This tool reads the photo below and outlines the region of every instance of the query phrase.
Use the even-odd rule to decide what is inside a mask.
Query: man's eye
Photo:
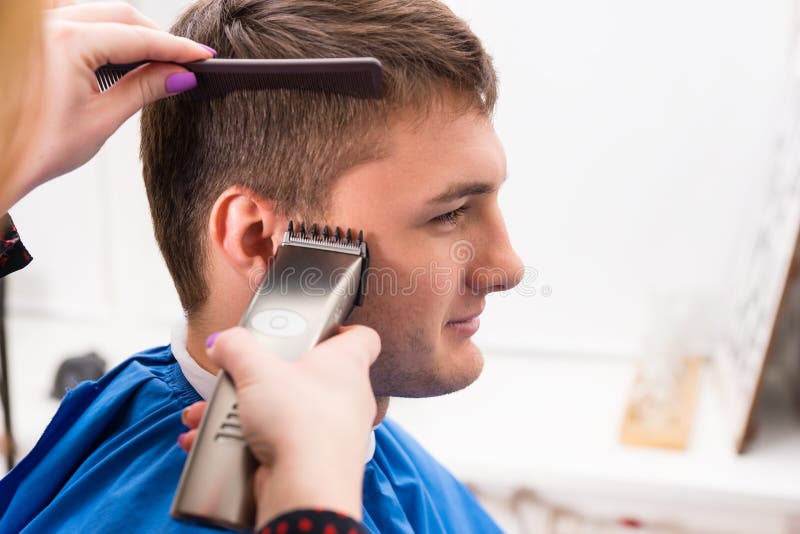
[[[461,206],[461,207],[441,215],[434,218],[433,221],[439,223],[456,224],[463,215],[467,210],[467,206]]]

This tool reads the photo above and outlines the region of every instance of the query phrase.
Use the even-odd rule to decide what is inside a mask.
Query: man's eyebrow
[[[500,187],[496,184],[487,182],[476,181],[474,182],[458,183],[453,185],[440,194],[428,201],[427,204],[441,204],[448,203],[466,196],[493,193]],[[504,177],[501,184],[507,179]]]

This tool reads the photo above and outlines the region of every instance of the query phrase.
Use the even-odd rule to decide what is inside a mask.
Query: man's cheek
[[[410,297],[418,293],[421,287],[424,287],[428,282],[428,273],[426,268],[421,266],[417,266],[410,271],[401,290],[401,296]]]

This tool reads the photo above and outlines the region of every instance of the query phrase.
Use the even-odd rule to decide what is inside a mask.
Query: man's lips
[[[457,318],[447,321],[447,325],[455,323],[469,322],[477,318],[481,315],[484,310],[485,306],[485,301],[482,301],[480,307],[474,311],[467,315],[462,316],[461,318]]]
[[[480,319],[479,317],[483,310],[480,310],[479,312],[460,318],[448,321],[445,326],[448,330],[467,337],[471,336],[476,333],[480,326]]]
[[[469,322],[475,319],[479,318],[479,317],[482,312],[482,310],[478,312],[464,317],[459,319],[454,319],[447,322],[447,325],[458,323],[462,323]]]

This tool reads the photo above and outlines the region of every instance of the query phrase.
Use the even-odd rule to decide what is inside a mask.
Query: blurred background
[[[731,378],[716,372],[720,349],[747,278],[765,212],[778,201],[789,206],[786,236],[773,244],[790,258],[796,247],[795,209],[799,199],[773,187],[776,173],[797,171],[791,135],[798,126],[798,3],[794,0],[614,0],[508,1],[448,0],[453,10],[469,21],[494,58],[500,78],[500,96],[495,125],[508,153],[509,177],[500,195],[512,240],[528,269],[521,288],[489,298],[476,339],[487,357],[485,376],[464,392],[429,400],[396,400],[390,411],[441,461],[472,486],[508,532],[800,532],[800,425],[792,399],[800,383],[785,380],[800,358],[794,344],[769,362],[778,371],[763,370],[757,357],[747,380],[768,385],[770,376],[784,377],[779,394],[763,394],[747,424],[755,391],[742,392],[744,408],[730,409]],[[10,211],[35,262],[6,281],[6,321],[14,427],[21,455],[32,446],[58,405],[49,395],[60,363],[66,358],[96,351],[110,367],[139,350],[169,342],[170,330],[182,317],[175,291],[153,237],[138,157],[138,116],[121,127],[93,161],[67,178],[41,187]],[[664,387],[665,410],[683,405],[671,386],[685,378],[682,356],[701,356],[699,378],[681,415],[689,426],[682,446],[668,448],[623,444],[620,435],[630,408],[645,392]],[[167,28],[188,2],[181,0],[129,0],[144,13]],[[786,258],[777,253],[764,276],[786,281]],[[784,301],[766,298],[786,322],[785,333],[797,329]],[[743,428],[748,426],[746,447],[738,447]]]

